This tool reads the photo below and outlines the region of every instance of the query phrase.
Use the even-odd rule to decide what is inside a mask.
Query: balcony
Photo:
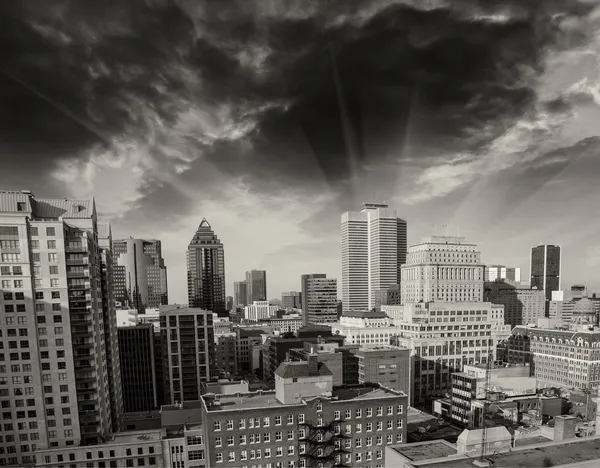
[[[91,283],[89,282],[84,283],[86,284],[68,284],[68,288],[69,290],[78,291],[91,289]]]
[[[77,340],[73,342],[73,347],[76,349],[89,349],[94,347],[94,343],[91,341],[79,340]],[[82,357],[87,357],[87,355],[83,355]]]
[[[76,278],[89,277],[90,273],[89,269],[82,269],[84,270],[72,271],[67,271],[67,278]]]
[[[66,245],[65,246],[65,251],[67,252],[80,253],[84,252],[88,252],[88,247],[87,243],[71,243]]]
[[[80,258],[68,258],[67,256],[66,263],[68,265],[88,265],[89,263],[89,259],[88,257]]]

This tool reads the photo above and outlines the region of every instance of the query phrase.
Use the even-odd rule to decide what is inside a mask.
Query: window
[[[270,417],[263,417],[263,427],[269,427],[270,425]]]
[[[11,301],[13,298],[13,294],[9,292],[5,292],[4,294],[3,292],[3,297],[5,301]]]
[[[305,421],[305,415],[303,414],[298,414],[298,422],[299,424],[303,424]]]
[[[317,403],[317,407],[316,411],[319,412],[321,412],[323,410],[323,406],[321,402]]]
[[[282,422],[281,416],[275,416],[275,424],[276,426],[280,426]]]
[[[283,448],[280,446],[279,445],[276,449],[276,457],[282,457],[283,455]]]
[[[382,436],[377,436],[376,441],[377,445],[382,445]]]
[[[24,283],[23,280],[15,280],[14,283],[14,287],[18,289],[22,289],[24,287]]]
[[[52,262],[56,262],[58,261],[58,257],[57,253],[48,253],[48,261]]]
[[[387,409],[387,415],[393,415],[393,406],[388,406]]]
[[[12,284],[10,280],[2,280],[2,288],[11,288],[12,286]]]
[[[33,236],[38,236],[38,228],[36,227],[30,227],[30,235]]]
[[[59,279],[55,278],[51,278],[50,281],[50,286],[53,287],[58,287],[59,285]]]
[[[55,236],[55,228],[53,227],[47,227],[46,230],[46,235],[49,236]]]
[[[43,300],[44,298],[44,293],[40,291],[41,292],[36,292],[36,300]]]
[[[55,249],[56,247],[56,241],[54,240],[49,240],[48,239],[47,244],[48,249]]]
[[[57,275],[59,274],[58,270],[58,266],[50,266],[49,269],[49,273],[52,275]]]
[[[13,275],[17,276],[21,276],[23,274],[22,271],[22,267],[20,266],[14,266],[13,269]]]
[[[239,444],[242,445],[246,445],[247,441],[247,436],[245,435],[240,435],[239,438]]]
[[[288,448],[288,456],[293,456],[295,451],[294,452],[294,447],[293,445],[289,445]]]
[[[398,405],[397,408],[397,414],[402,414],[403,412],[403,405]]]
[[[275,434],[275,441],[277,442],[281,442],[282,440],[282,433],[281,431],[277,431]]]
[[[270,433],[264,433],[263,436],[264,443],[270,443]]]
[[[368,422],[366,425],[366,430],[367,432],[371,432],[373,426],[371,422]]]
[[[234,421],[232,420],[227,420],[227,430],[233,430],[234,426]]]
[[[397,421],[397,429],[401,429],[403,425],[402,422],[401,418],[400,420],[399,418]]]
[[[227,445],[229,446],[233,446],[234,444],[234,436],[228,436],[227,439]]]
[[[222,438],[220,437],[215,437],[215,447],[222,447]]]
[[[294,430],[288,430],[287,432],[287,436],[288,440],[293,440],[294,438]]]
[[[245,429],[246,427],[246,420],[244,419],[240,419],[239,422],[239,429]]]
[[[288,415],[287,418],[287,424],[289,425],[293,424],[294,420],[294,419],[293,415]]]
[[[220,431],[221,429],[221,422],[219,421],[214,421],[213,427],[214,431]]]
[[[345,413],[345,419],[350,419],[351,417],[351,410],[346,410]]]
[[[362,416],[362,409],[358,408],[357,410],[356,408],[356,418],[361,418]]]
[[[216,462],[218,463],[222,463],[223,461],[223,454],[221,453],[216,453]]]
[[[366,417],[372,417],[373,413],[372,408],[367,408],[366,415]]]
[[[228,455],[228,461],[231,462],[235,462],[236,457],[235,456],[235,452],[229,452]]]

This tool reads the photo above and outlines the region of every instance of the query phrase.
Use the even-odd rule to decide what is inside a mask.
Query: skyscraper
[[[544,290],[547,301],[552,301],[552,291],[557,291],[561,289],[561,247],[554,245],[540,245],[531,249],[530,275],[531,287],[536,287]]]
[[[112,425],[110,393],[121,391],[110,387],[106,351],[110,344],[105,343],[103,302],[101,251],[99,247],[95,201],[37,198],[25,192],[0,192],[0,307],[3,313],[1,342],[3,347],[0,368],[0,397],[4,397],[9,409],[4,411],[0,457],[9,465],[31,463],[34,450],[93,442],[110,434]]]
[[[245,281],[234,282],[234,306],[243,306],[247,305],[247,289]]]
[[[213,315],[211,311],[175,305],[160,306],[160,320],[161,340],[163,347],[163,361],[165,392],[165,398],[169,404],[200,399],[202,383],[208,382],[214,369],[214,338]]]
[[[190,307],[208,310],[218,314],[226,314],[224,247],[205,218],[201,222],[188,247],[187,254],[188,299]]]
[[[122,378],[123,384],[122,389],[124,408],[124,412],[134,412],[151,411],[159,406],[157,388],[154,325],[150,324],[139,324],[135,326],[118,327],[118,336],[120,348],[120,357]]]
[[[305,326],[308,322],[307,307],[308,281],[309,279],[316,278],[326,278],[326,274],[316,273],[311,274],[305,274],[301,276],[301,300],[303,323]]]
[[[113,253],[115,262],[114,269],[114,277],[115,299],[126,308],[137,309],[139,313],[144,313],[146,308],[155,308],[168,303],[167,278],[167,272],[162,253],[160,240],[149,240],[129,238],[127,239],[113,240]]]
[[[104,323],[103,328],[105,344],[106,362],[110,389],[117,390],[110,392],[112,427],[113,432],[121,431],[123,427],[123,417],[124,409],[121,389],[122,383],[116,313],[115,307],[114,284],[114,264],[112,248],[112,233],[110,224],[98,222],[98,239],[100,252],[101,268],[102,306]]]
[[[336,322],[338,317],[337,310],[337,280],[319,277],[317,278],[313,277],[306,280],[306,294],[303,298],[303,302],[306,306],[303,310],[303,325],[325,323],[332,323]]]
[[[266,270],[251,270],[246,272],[246,277],[247,305],[251,305],[255,301],[267,301]]]
[[[465,237],[431,236],[422,239],[420,244],[415,245],[410,248],[406,265],[402,268],[401,289],[402,304],[439,301],[448,302],[482,302],[484,293],[484,266],[481,262],[480,254],[475,244],[464,243]]]
[[[401,273],[401,265],[406,262],[407,242],[407,222],[397,217],[396,211],[389,208],[387,204],[377,203],[364,203],[361,212],[345,212],[341,217],[342,259],[342,283],[343,307],[345,311],[370,309],[375,306],[378,291],[386,289],[391,286],[400,283]]]

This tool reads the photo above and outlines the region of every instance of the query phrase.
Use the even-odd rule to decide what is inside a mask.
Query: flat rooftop
[[[173,405],[165,405],[161,406],[161,411],[170,411],[190,409],[198,409],[202,408],[202,400],[191,400],[189,401],[185,401],[179,404]]]
[[[542,468],[551,462],[553,467],[588,461],[598,460],[597,465],[600,466],[600,436],[564,442],[552,442],[545,444],[540,444],[534,448],[514,449],[510,452],[503,452],[498,454],[493,458],[494,468]],[[426,463],[427,468],[458,468],[473,467],[472,462],[468,459],[462,458],[441,461],[437,463]]]
[[[398,447],[393,447],[393,449],[405,457],[410,459],[412,461],[418,461],[439,458],[456,455],[456,447],[442,440],[438,440],[429,442],[409,444],[409,445]]]
[[[220,405],[209,405],[208,411],[226,411],[275,406],[281,407],[298,405],[299,403],[284,405],[277,400],[275,391],[259,391],[251,393],[227,394],[217,395]],[[332,397],[338,401],[375,399],[392,396],[407,396],[401,392],[391,391],[381,387],[375,386],[369,386],[357,385],[335,388],[332,393]],[[308,400],[313,397],[307,397]]]
[[[155,441],[160,441],[166,433],[164,430],[160,429],[161,430],[152,430],[136,431],[119,433],[113,434],[114,440],[107,440],[106,443],[109,444],[117,444],[119,445],[124,444],[144,442]]]

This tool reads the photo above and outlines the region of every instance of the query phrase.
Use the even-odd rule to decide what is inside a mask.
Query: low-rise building
[[[408,399],[406,394],[376,385],[362,385],[333,388],[332,372],[312,354],[307,362],[283,362],[276,371],[275,391],[259,392],[234,395],[203,395],[203,424],[210,432],[207,455],[207,465],[212,466],[242,467],[253,463],[273,466],[306,468],[319,465],[358,466],[384,465],[384,447],[406,440],[406,414]]]
[[[410,394],[410,351],[406,348],[388,345],[373,347],[361,347],[354,353],[358,360],[359,372],[359,383],[378,383],[388,388],[400,391],[408,395]]]
[[[218,335],[216,332],[214,336],[215,344],[215,373],[230,375],[228,374],[236,375],[238,367],[237,344],[237,334],[233,332],[225,333],[221,331]]]

